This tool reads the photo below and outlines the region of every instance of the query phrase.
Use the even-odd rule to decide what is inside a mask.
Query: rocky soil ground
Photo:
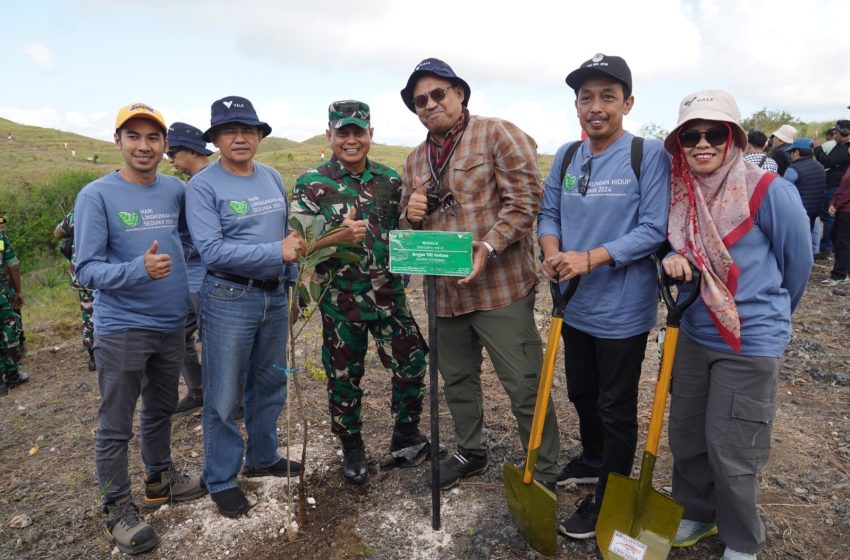
[[[520,466],[524,459],[506,396],[489,366],[484,376],[487,429],[491,446],[491,467],[483,476],[467,480],[441,497],[442,529],[431,530],[431,493],[424,481],[428,464],[415,469],[379,471],[378,463],[390,439],[389,376],[370,352],[364,406],[366,446],[371,460],[371,481],[365,488],[345,485],[338,471],[342,453],[328,429],[325,384],[304,374],[298,383],[310,437],[307,453],[306,495],[308,499],[305,524],[297,525],[297,481],[249,478],[240,482],[256,505],[245,519],[229,520],[218,515],[208,497],[146,514],[161,536],[162,545],[142,558],[191,560],[304,558],[445,559],[532,559],[536,557],[517,531],[506,509],[501,471],[503,461]],[[31,326],[53,335],[54,347],[30,348],[25,367],[33,381],[0,399],[0,558],[31,559],[92,559],[122,556],[99,536],[104,518],[99,511],[93,447],[98,399],[96,377],[89,372],[75,332],[75,318],[57,318],[52,324]],[[821,285],[829,270],[819,263],[794,321],[795,333],[784,361],[772,459],[761,478],[760,507],[767,524],[768,544],[760,559],[850,559],[850,305],[850,287],[829,288]],[[179,468],[199,472],[204,454],[198,416],[174,422],[173,457]],[[567,398],[562,374],[557,375],[553,392],[561,430],[563,463],[578,450],[577,419]],[[640,412],[642,432],[647,424],[658,363],[655,343],[650,341],[641,388]],[[293,456],[301,453],[302,417],[292,392],[290,418],[280,418],[281,441],[290,441]],[[558,559],[599,558],[594,542],[559,539]],[[724,547],[716,537],[685,551],[673,551],[671,559],[717,559]],[[669,489],[671,458],[664,439],[655,473],[655,488]],[[314,318],[301,342],[299,361],[318,357],[317,338],[318,321]],[[587,488],[568,487],[559,489],[559,515],[568,515]],[[141,498],[141,466],[136,440],[129,451],[134,495]],[[542,292],[537,301],[538,322],[544,335],[548,327],[549,297]],[[422,327],[427,329],[419,281],[414,280],[413,307]],[[452,446],[451,419],[443,402],[440,415],[442,441]]]

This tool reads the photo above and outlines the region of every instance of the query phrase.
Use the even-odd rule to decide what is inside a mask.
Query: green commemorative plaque
[[[449,276],[468,276],[472,271],[472,232],[455,232],[408,230],[393,230],[389,232],[390,271],[397,274],[419,274]]]

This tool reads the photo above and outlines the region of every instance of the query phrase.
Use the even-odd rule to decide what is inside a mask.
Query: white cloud
[[[55,69],[55,65],[52,51],[47,45],[40,43],[33,43],[23,49],[24,54],[28,60],[40,69],[44,71],[51,72]]]

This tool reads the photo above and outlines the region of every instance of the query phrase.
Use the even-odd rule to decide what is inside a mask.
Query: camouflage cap
[[[365,103],[354,100],[342,100],[331,103],[328,108],[329,128],[337,129],[349,124],[354,124],[362,128],[370,128],[370,107]]]

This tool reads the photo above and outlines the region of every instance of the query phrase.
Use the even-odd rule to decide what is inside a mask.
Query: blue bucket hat
[[[400,91],[402,99],[409,110],[415,113],[416,111],[413,101],[413,91],[418,80],[423,74],[431,74],[446,79],[453,85],[459,84],[463,87],[464,93],[463,106],[467,107],[471,92],[470,87],[464,80],[457,76],[449,65],[439,59],[433,58],[427,58],[420,62],[415,68],[410,76],[404,89]]]
[[[212,103],[211,108],[211,121],[210,128],[203,135],[203,140],[207,142],[212,142],[212,130],[221,125],[229,123],[236,123],[258,127],[262,134],[262,138],[268,136],[272,130],[268,124],[259,120],[253,106],[249,100],[245,98],[236,96],[227,96]]]
[[[796,150],[811,150],[813,147],[813,143],[811,139],[805,138],[797,138],[792,144],[785,148],[785,152],[790,152]]]
[[[175,122],[167,129],[167,139],[170,151],[177,148],[189,149],[203,156],[208,156],[214,153],[206,148],[206,143],[203,138],[203,134],[201,130],[189,124],[180,122]]]

